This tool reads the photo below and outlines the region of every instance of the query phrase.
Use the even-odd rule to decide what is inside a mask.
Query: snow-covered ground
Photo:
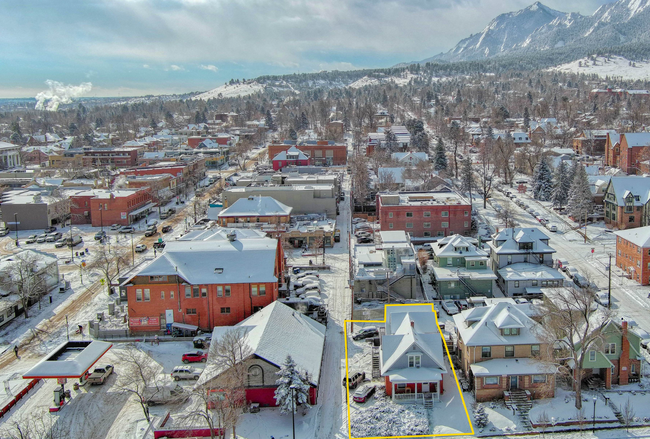
[[[617,56],[611,56],[608,62],[607,57],[597,56],[595,64],[588,58],[577,60],[551,68],[550,70],[570,73],[585,74],[589,75],[594,74],[602,78],[609,76],[610,78],[615,77],[625,80],[640,80],[647,81],[650,77],[650,69],[648,69],[650,63],[644,62],[634,62],[634,66],[630,65],[630,61],[625,58]]]
[[[249,82],[251,83],[230,84],[226,84],[218,87],[193,97],[194,100],[205,100],[222,97],[226,98],[248,96],[265,90],[265,86],[256,82]]]

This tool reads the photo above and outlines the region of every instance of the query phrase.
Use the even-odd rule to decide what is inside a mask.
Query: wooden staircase
[[[377,379],[381,378],[380,361],[379,355],[379,351],[380,347],[373,346],[372,351],[372,377],[373,379]]]
[[[433,397],[431,393],[426,393],[422,396],[424,396],[424,408],[427,409],[432,409],[433,407]]]

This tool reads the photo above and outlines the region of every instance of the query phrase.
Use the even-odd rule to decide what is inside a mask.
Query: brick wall
[[[616,250],[616,265],[632,275],[632,279],[638,282],[642,285],[646,285],[650,284],[650,270],[647,268],[650,263],[650,248],[643,248],[620,237],[617,237]]]
[[[295,145],[297,149],[307,154],[310,158],[311,164],[318,165],[324,165],[330,159],[332,165],[345,165],[347,162],[347,146],[344,144],[327,145],[325,141],[323,144],[313,145]],[[270,161],[279,153],[287,150],[294,145],[276,144],[268,144],[268,156]]]
[[[381,231],[395,230],[403,230],[415,237],[436,236],[448,236],[454,234],[469,235],[471,228],[471,205],[382,205],[381,196],[377,196],[378,216]]]

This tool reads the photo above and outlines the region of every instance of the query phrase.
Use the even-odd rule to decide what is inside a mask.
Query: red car
[[[360,403],[364,403],[374,394],[376,390],[376,386],[372,385],[368,385],[360,388],[354,393],[353,397],[353,401]]]
[[[207,360],[208,354],[202,351],[194,351],[187,353],[183,354],[182,359],[183,363],[200,362],[204,362]]]

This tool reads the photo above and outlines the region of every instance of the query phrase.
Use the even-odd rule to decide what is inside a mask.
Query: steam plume
[[[92,89],[92,85],[90,82],[82,83],[78,86],[72,85],[65,85],[59,82],[51,80],[46,80],[45,82],[49,88],[48,90],[38,93],[35,98],[37,101],[35,109],[39,110],[56,111],[60,104],[64,104],[71,103],[73,98],[81,96],[87,93]]]

